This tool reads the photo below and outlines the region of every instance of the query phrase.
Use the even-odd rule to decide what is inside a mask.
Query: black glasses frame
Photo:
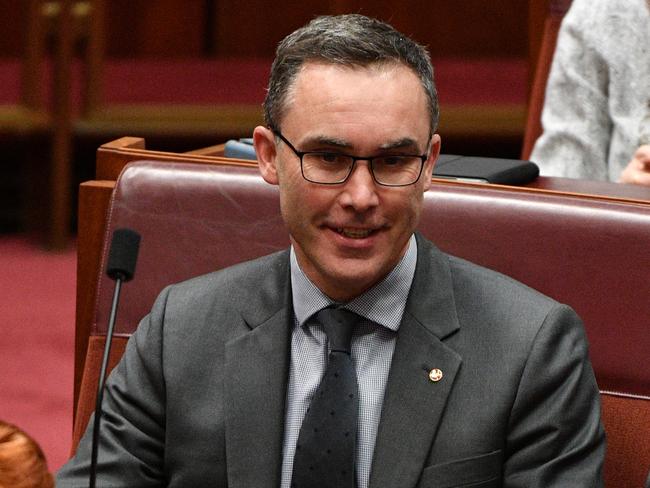
[[[423,169],[424,163],[429,157],[429,148],[424,155],[413,155],[409,154],[399,155],[401,157],[410,157],[422,159],[417,177],[412,183],[402,184],[389,184],[378,181],[375,175],[373,165],[374,160],[380,157],[360,157],[342,153],[337,155],[352,158],[352,163],[347,174],[340,181],[332,182],[322,182],[312,180],[306,177],[303,168],[303,156],[311,154],[324,154],[328,151],[300,151],[295,148],[290,141],[287,140],[279,130],[272,129],[272,132],[278,137],[299,157],[300,161],[301,173],[304,179],[313,183],[325,185],[334,185],[341,184],[347,181],[354,169],[356,162],[360,160],[368,161],[370,172],[374,180],[378,185],[390,187],[402,187],[414,185],[420,178]]]

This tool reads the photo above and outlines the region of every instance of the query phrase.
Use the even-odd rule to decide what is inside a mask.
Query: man
[[[604,441],[597,390],[580,321],[571,310],[506,277],[441,253],[434,245],[414,233],[441,143],[436,128],[439,108],[427,51],[385,24],[359,15],[319,18],[287,37],[278,47],[265,104],[266,127],[257,127],[253,136],[263,178],[280,189],[281,211],[291,236],[292,249],[166,288],[139,327],[108,383],[99,467],[101,486],[360,487],[506,486],[511,487],[600,486]],[[83,484],[89,467],[90,433],[86,433],[76,457],[59,472],[59,487]]]

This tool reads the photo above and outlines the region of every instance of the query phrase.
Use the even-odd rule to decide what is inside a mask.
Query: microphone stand
[[[105,379],[110,353],[112,339],[122,283],[124,276],[120,275],[116,280],[109,320],[99,379],[96,398],[95,412],[93,428],[89,488],[95,488],[96,480],[96,473],[100,425],[102,414],[102,407]]]
[[[91,460],[89,479],[89,488],[95,488],[98,456],[99,437],[102,414],[102,407],[104,392],[104,388],[116,318],[122,282],[132,280],[135,269],[141,236],[136,232],[127,228],[122,228],[114,231],[110,249],[106,272],[109,277],[115,281],[115,286],[109,319],[104,350],[97,389],[96,401],[92,437]]]

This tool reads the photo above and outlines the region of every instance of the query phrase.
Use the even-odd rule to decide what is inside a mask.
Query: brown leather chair
[[[650,460],[650,373],[645,364],[650,343],[646,320],[650,315],[648,267],[642,263],[650,240],[650,201],[574,194],[545,190],[435,181],[427,195],[420,230],[444,250],[510,275],[575,308],[584,320],[591,347],[591,355],[603,401],[603,414],[610,447],[606,462],[607,487],[641,486]],[[123,286],[111,364],[119,360],[127,339],[164,285],[286,247],[289,239],[279,216],[277,188],[265,184],[252,164],[201,155],[177,154],[175,163],[169,153],[148,152],[154,160],[129,163],[124,169],[112,195],[105,237],[118,227],[129,226],[143,234],[135,280]],[[77,352],[86,358],[77,362],[83,372],[75,421],[75,447],[93,408],[101,352],[104,342],[112,283],[100,273],[106,259],[107,245],[96,250],[102,264],[93,266],[94,286],[83,281],[86,266],[95,258],[82,252],[85,232],[101,232],[103,220],[80,232],[80,296],[90,294],[93,298],[79,301]],[[94,186],[99,200],[112,192],[112,181],[88,183],[82,197],[80,222],[92,215],[93,201],[90,191]]]
[[[537,40],[535,34],[538,29],[542,31],[540,46],[531,46],[531,56],[536,58],[531,88],[529,95],[528,106],[521,159],[528,160],[537,139],[542,134],[541,118],[545,97],[546,86],[555,50],[558,33],[563,19],[571,4],[571,0],[543,0],[545,13],[543,20],[543,25],[541,29],[537,28],[540,6],[536,9],[531,6],[531,16],[530,23],[531,43]],[[541,2],[536,0],[533,4],[538,4]]]

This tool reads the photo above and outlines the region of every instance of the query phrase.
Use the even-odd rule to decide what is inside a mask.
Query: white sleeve
[[[590,40],[590,36],[599,34],[598,24],[604,20],[602,2],[586,0],[576,0],[564,19],[559,33],[556,50],[547,85],[545,103],[542,115],[543,134],[537,141],[530,159],[538,164],[542,175],[602,180],[608,180],[607,165],[612,128],[612,123],[608,109],[608,95],[609,65],[602,52]]]

